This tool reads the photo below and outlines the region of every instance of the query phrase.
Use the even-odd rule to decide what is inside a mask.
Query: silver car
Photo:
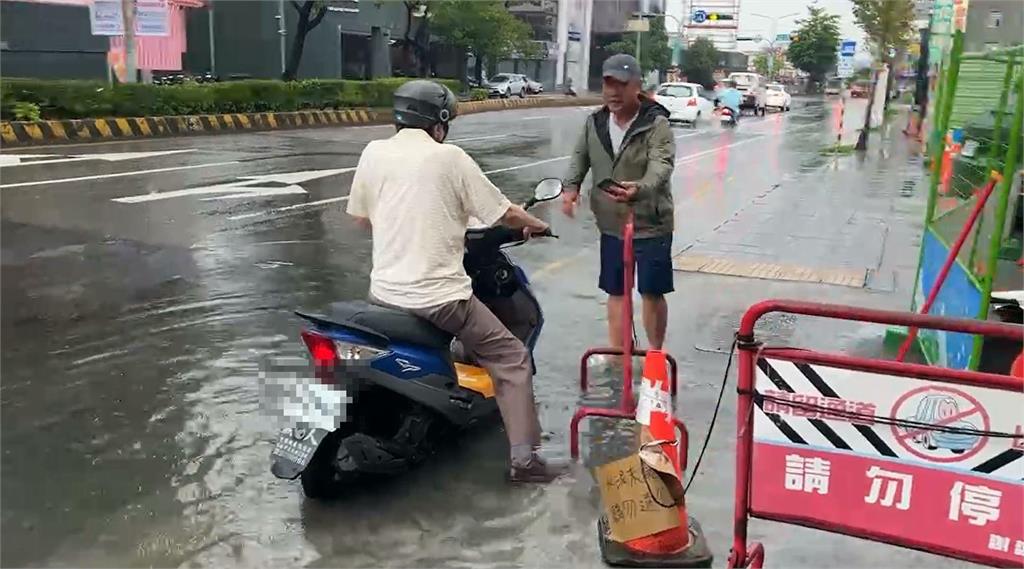
[[[515,94],[521,98],[525,98],[527,93],[527,82],[523,75],[511,73],[501,73],[493,76],[487,81],[487,85],[490,96],[497,96],[507,98]]]
[[[524,77],[527,85],[527,92],[530,94],[539,94],[543,92],[543,84],[528,77]]]

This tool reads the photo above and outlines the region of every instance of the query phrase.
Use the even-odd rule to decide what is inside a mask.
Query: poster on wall
[[[140,36],[170,36],[169,17],[169,9],[167,0],[136,0],[135,13],[135,35]],[[89,6],[91,33],[97,36],[124,36],[124,18],[121,0],[94,0]]]

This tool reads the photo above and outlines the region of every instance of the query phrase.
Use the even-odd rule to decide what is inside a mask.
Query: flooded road
[[[41,148],[6,154],[2,174],[2,438],[3,566],[130,567],[601,566],[594,528],[598,506],[590,475],[581,467],[574,478],[548,487],[512,487],[504,482],[506,439],[496,428],[474,433],[416,471],[327,505],[304,500],[298,485],[271,476],[268,456],[280,425],[261,411],[256,378],[271,358],[305,357],[293,311],[366,296],[370,263],[369,240],[343,214],[353,168],[366,141],[390,135],[390,127],[362,127]],[[732,219],[759,233],[780,258],[800,250],[783,235],[743,221],[743,211],[777,197],[794,212],[804,200],[827,210],[834,189],[815,185],[825,171],[858,166],[820,156],[817,150],[835,140],[834,104],[807,98],[788,113],[745,119],[736,131],[706,124],[677,131],[677,169],[673,180],[677,212],[676,251],[704,243]],[[550,454],[568,456],[568,420],[578,401],[577,358],[587,346],[604,344],[602,297],[597,289],[597,238],[589,213],[570,221],[550,206],[538,209],[562,239],[532,242],[514,253],[534,279],[547,324],[537,350],[537,393]],[[879,260],[885,284],[863,290],[677,273],[677,293],[670,298],[669,350],[680,360],[684,387],[677,411],[688,420],[694,445],[706,432],[733,328],[746,305],[768,296],[791,296],[905,307],[905,258]],[[588,108],[492,112],[458,119],[450,141],[463,146],[510,198],[521,202],[539,178],[562,175]],[[690,511],[701,519],[720,565],[727,557],[731,527],[733,418],[729,400],[690,498]],[[821,555],[859,565],[912,562],[927,557],[880,546],[864,552],[858,541],[788,527],[766,528],[765,535],[780,566],[822,565]],[[878,337],[858,329],[824,328],[775,321],[779,338],[873,350]],[[863,190],[852,197],[866,209],[918,219],[917,198]],[[584,443],[588,450],[614,444],[617,426],[594,422]],[[612,401],[614,379],[605,373],[587,398],[591,404]],[[791,536],[814,536],[798,546]]]

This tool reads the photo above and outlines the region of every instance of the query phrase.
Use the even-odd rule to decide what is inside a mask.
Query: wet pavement
[[[270,358],[304,357],[293,310],[366,295],[370,242],[343,214],[353,168],[366,141],[390,135],[389,127],[359,127],[24,149],[0,156],[2,210],[2,564],[6,566],[189,567],[601,566],[596,539],[597,498],[588,473],[548,487],[511,487],[504,482],[505,439],[499,430],[477,431],[417,471],[328,505],[303,500],[298,484],[274,479],[267,458],[279,425],[260,411],[256,376]],[[804,98],[788,113],[745,119],[736,131],[707,124],[677,130],[675,250],[738,257],[753,242],[775,261],[817,266],[862,266],[871,271],[864,289],[677,272],[667,347],[680,362],[683,385],[677,411],[687,420],[694,446],[705,437],[735,324],[747,305],[767,297],[798,297],[902,309],[908,304],[924,197],[915,184],[922,167],[894,127],[882,132],[867,157],[822,157],[818,149],[835,141],[834,103]],[[568,455],[568,420],[577,402],[577,358],[586,347],[605,343],[602,299],[597,290],[597,238],[589,213],[570,221],[549,205],[538,209],[562,239],[534,241],[514,252],[532,277],[547,320],[538,351],[537,393],[551,454]],[[539,178],[561,175],[587,108],[487,112],[458,119],[451,134],[510,197],[522,201]],[[767,542],[769,562],[776,566],[956,564],[899,549],[777,524],[754,524],[751,537]],[[722,566],[731,543],[734,420],[729,396],[688,500]],[[765,331],[781,342],[877,354],[882,330],[772,317]],[[588,465],[615,442],[619,427],[595,421],[584,438]],[[605,404],[614,397],[613,380],[605,373],[585,400]]]

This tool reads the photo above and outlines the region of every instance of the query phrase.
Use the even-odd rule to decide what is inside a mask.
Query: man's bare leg
[[[642,295],[642,307],[643,323],[650,348],[662,351],[667,327],[668,311],[667,302],[664,295]]]
[[[607,316],[609,339],[609,346],[617,348],[622,348],[623,344],[623,314],[622,314],[624,299],[621,295],[617,296],[609,295],[607,302]]]

